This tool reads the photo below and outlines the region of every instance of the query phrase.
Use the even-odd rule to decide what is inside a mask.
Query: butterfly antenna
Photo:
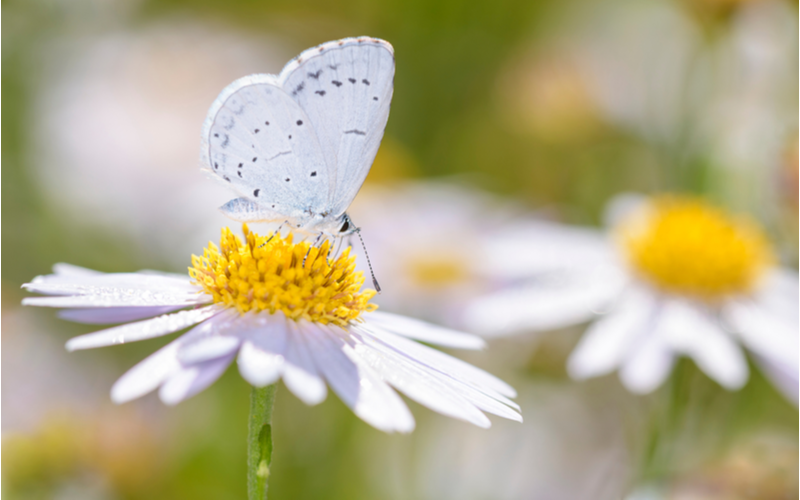
[[[375,290],[380,294],[381,292],[381,288],[375,276],[366,248],[364,241],[360,233],[361,228],[356,228],[355,232],[358,236],[363,248],[370,272]]]
[[[257,248],[259,248],[263,247],[271,241],[276,235],[280,234],[280,232],[285,224],[289,222],[288,220],[280,224],[278,227],[268,239]]]

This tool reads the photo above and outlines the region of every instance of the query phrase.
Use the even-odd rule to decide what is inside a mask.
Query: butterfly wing
[[[203,125],[201,152],[202,168],[228,185],[241,196],[262,206],[277,217],[298,218],[309,212],[319,213],[329,205],[330,169],[326,166],[322,150],[310,117],[283,89],[273,75],[252,75],[237,80],[225,88],[213,104]]]
[[[395,66],[393,47],[387,42],[376,38],[360,37],[329,42],[305,51],[287,64],[277,79],[283,88],[297,103],[313,123],[327,166],[330,185],[327,210],[335,218],[344,213],[358,192],[366,177],[377,153],[388,118],[392,95]]]

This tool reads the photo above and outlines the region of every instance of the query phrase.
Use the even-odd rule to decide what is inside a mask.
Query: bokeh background
[[[784,265],[798,267],[798,3],[773,0],[493,0],[280,1],[6,0],[2,5],[2,495],[10,499],[245,498],[245,445],[249,387],[233,369],[206,391],[174,408],[165,407],[152,395],[122,406],[112,405],[107,393],[117,377],[169,338],[67,354],[63,342],[91,328],[58,320],[52,311],[22,309],[20,285],[63,261],[109,272],[156,269],[181,273],[227,221],[215,209],[232,196],[198,171],[199,130],[210,103],[227,83],[249,73],[278,73],[285,62],[309,46],[347,36],[368,35],[386,39],[395,46],[397,66],[393,107],[381,150],[352,212],[364,233],[377,275],[385,290],[378,303],[390,310],[454,325],[453,308],[483,287],[471,253],[489,229],[521,214],[574,224],[602,226],[605,203],[619,193],[692,192],[759,219],[771,237]],[[752,366],[752,378],[740,392],[726,392],[684,359],[666,385],[648,397],[628,394],[614,375],[578,384],[565,376],[565,359],[584,327],[492,341],[487,351],[457,355],[510,381],[519,391],[525,424],[496,420],[487,432],[410,404],[419,425],[410,436],[386,435],[362,423],[335,397],[308,408],[281,387],[277,400],[270,498],[785,499],[798,497],[798,411]]]

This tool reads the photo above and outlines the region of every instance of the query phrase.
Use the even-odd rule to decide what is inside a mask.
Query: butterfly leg
[[[316,247],[319,244],[323,237],[325,233],[324,232],[320,232],[313,244],[309,246],[309,248],[304,258],[303,263],[303,267],[309,254],[312,247]]]

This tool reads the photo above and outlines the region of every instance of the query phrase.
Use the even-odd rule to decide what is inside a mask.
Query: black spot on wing
[[[228,177],[227,176],[223,176],[223,179],[228,182],[231,182],[231,179]]]
[[[312,171],[310,175],[311,177],[315,177],[317,174],[317,172],[316,171]]]
[[[340,87],[342,84],[342,82],[336,80],[332,80],[331,83],[337,87]]]
[[[255,134],[259,133],[260,129],[256,128],[255,130],[254,128],[254,133],[257,133]]]
[[[363,131],[357,130],[358,129],[353,129],[351,130],[345,131],[344,134],[349,134],[364,135],[367,134]]]
[[[291,181],[289,180],[291,179],[287,177],[285,180],[287,182]]]
[[[254,197],[258,197],[260,190],[261,189],[255,189],[253,193],[254,195]]]
[[[265,121],[265,125],[268,126],[270,125],[270,122],[269,121]]]
[[[354,84],[356,83],[356,79],[352,78],[348,78],[348,80],[349,82]]]
[[[362,83],[366,85],[370,85],[370,82],[366,79],[362,79]]]
[[[303,121],[302,120],[298,120],[297,119],[296,124],[299,126],[303,125]]]
[[[374,101],[378,101],[378,97],[376,96],[374,96],[373,99]]]
[[[292,95],[297,95],[297,93],[302,91],[305,87],[305,83],[304,82],[300,82],[297,86],[292,93]]]
[[[317,90],[319,91],[315,91],[315,93],[321,96],[323,96],[327,93],[323,90]]]
[[[242,173],[239,169],[239,171],[237,171],[238,176],[241,178],[242,178]]]
[[[334,65],[329,65],[328,67],[332,70],[336,70],[338,68],[338,64]]]
[[[314,73],[309,72],[307,73],[308,77],[316,79],[320,79],[319,78],[322,73],[322,71],[321,69]]]
[[[243,167],[243,163],[239,163],[238,166],[238,168],[242,168]]]
[[[223,128],[226,130],[231,130],[235,125],[235,120],[231,115],[227,124],[223,124]]]
[[[253,157],[252,162],[256,162],[257,161],[257,157]]]

